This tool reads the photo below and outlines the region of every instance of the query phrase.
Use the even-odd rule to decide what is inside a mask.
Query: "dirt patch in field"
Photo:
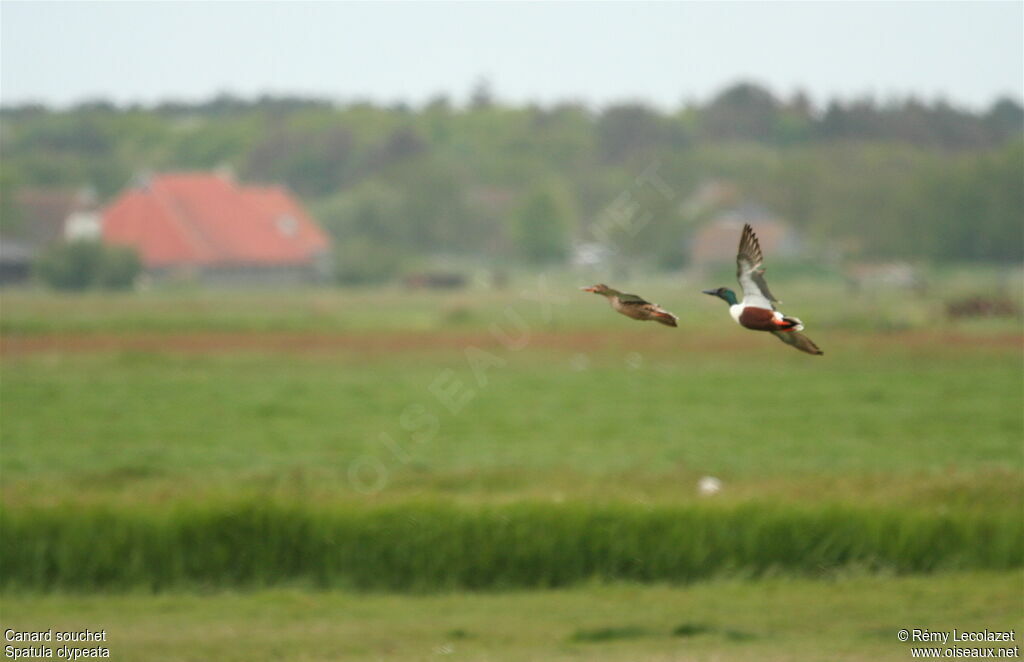
[[[23,335],[0,337],[0,354],[7,357],[38,353],[94,353],[126,351],[213,354],[236,352],[315,353],[349,352],[375,354],[458,349],[469,347],[512,349],[509,342],[489,333],[402,332],[339,334],[271,332],[233,333],[229,332],[197,332],[193,333],[69,334]],[[699,334],[671,332],[639,334],[632,331],[545,331],[509,335],[524,348],[556,350],[570,352],[589,352],[612,348],[659,352],[700,351],[712,353],[763,350],[770,339],[737,333]],[[868,346],[941,347],[969,347],[999,349],[1024,348],[1024,336],[1013,334],[988,335],[944,334],[912,332],[872,336],[868,334],[822,334],[829,342],[825,353],[843,346],[853,351],[861,351]]]
[[[488,333],[461,334],[436,332],[331,334],[271,332],[238,333],[222,332],[198,332],[194,333],[148,334],[59,334],[0,338],[0,354],[7,356],[45,352],[66,353],[85,353],[122,351],[212,353],[256,351],[277,352],[336,352],[379,353],[442,350],[456,350],[471,346],[486,348],[546,348],[569,351],[589,351],[636,342],[633,334],[588,332],[552,332],[516,334],[505,340]],[[679,345],[679,335],[672,337],[644,341],[643,349],[666,348]]]

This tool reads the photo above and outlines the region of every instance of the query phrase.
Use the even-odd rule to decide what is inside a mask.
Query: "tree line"
[[[468,104],[456,105],[442,95],[420,106],[341,103],[298,97],[237,98],[226,94],[201,103],[166,103],[143,107],[94,101],[61,111],[29,105],[0,108],[0,231],[16,235],[21,218],[13,201],[19,188],[92,186],[103,200],[116,194],[142,172],[231,167],[242,181],[283,183],[294,190],[331,234],[351,279],[383,277],[408,260],[431,254],[480,256],[490,261],[565,261],[572,243],[596,238],[594,229],[628,190],[646,218],[643,231],[600,236],[627,256],[648,258],[651,266],[681,267],[686,239],[714,211],[686,203],[704,182],[723,181],[734,187],[740,200],[760,203],[798,227],[812,244],[839,249],[856,259],[1021,260],[1024,243],[1024,109],[1018,101],[1003,97],[979,112],[957,108],[941,100],[831,100],[818,108],[799,92],[785,99],[756,84],[740,83],[727,88],[706,102],[664,111],[635,101],[597,110],[575,103],[515,106],[497,102],[485,84],[477,87]],[[638,174],[653,166],[673,195],[633,184]]]

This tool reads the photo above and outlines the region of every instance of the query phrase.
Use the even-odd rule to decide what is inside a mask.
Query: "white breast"
[[[732,318],[738,323],[740,322],[739,318],[745,308],[745,304],[741,303],[737,303],[730,306],[729,311]]]

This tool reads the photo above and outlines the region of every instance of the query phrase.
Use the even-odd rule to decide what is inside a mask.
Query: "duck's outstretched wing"
[[[656,304],[648,301],[634,294],[618,293],[617,297],[621,306],[631,312],[620,309],[624,314],[635,319],[656,321],[667,326],[678,327],[678,317]]]
[[[638,295],[625,293],[619,293],[615,296],[617,296],[620,302],[627,304],[634,304],[641,305],[650,303]]]
[[[771,309],[775,308],[774,304],[778,301],[769,290],[764,278],[763,257],[758,239],[749,224],[744,224],[737,255],[737,277],[744,294],[743,303],[754,306]]]
[[[805,335],[797,331],[789,330],[791,331],[772,331],[773,334],[785,343],[801,351],[814,355],[822,355],[823,351],[809,338]]]

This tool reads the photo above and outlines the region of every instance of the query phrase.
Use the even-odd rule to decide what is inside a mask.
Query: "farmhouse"
[[[15,208],[16,218],[10,231],[0,236],[0,285],[23,283],[30,279],[32,265],[40,253],[56,243],[77,239],[97,239],[100,233],[95,193],[91,188],[71,189],[33,189],[22,189],[15,195]]]
[[[143,178],[132,188],[125,191],[102,210],[102,238],[106,243],[135,247],[147,273],[158,278],[194,277],[207,282],[230,283],[288,283],[323,280],[329,272],[329,242],[326,235],[293,197],[279,186],[240,186],[229,175],[206,173],[172,173]]]
[[[733,263],[736,258],[737,244],[744,224],[749,222],[755,229],[764,252],[776,258],[796,258],[801,252],[801,241],[795,230],[789,225],[758,205],[746,204],[723,212],[698,230],[691,241],[690,250],[690,263],[697,268],[701,268],[716,264]]]
[[[79,239],[96,239],[99,234],[96,193],[90,188],[85,187],[78,189],[26,189],[19,192],[16,201],[19,215],[19,235],[24,242],[38,250],[61,241]]]

